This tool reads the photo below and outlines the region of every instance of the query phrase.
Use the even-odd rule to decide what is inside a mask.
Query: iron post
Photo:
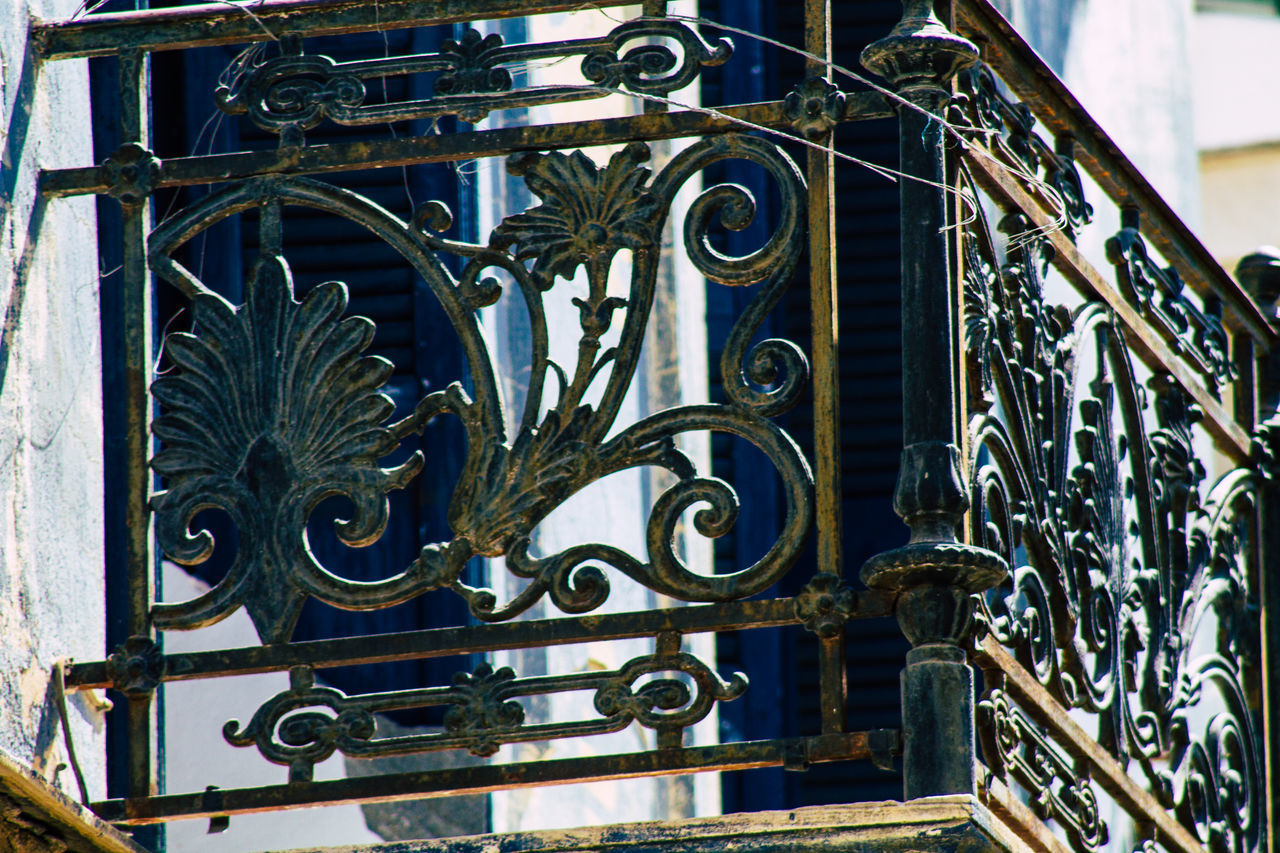
[[[995,553],[958,542],[955,532],[968,506],[957,436],[957,362],[954,345],[957,302],[949,268],[944,126],[939,118],[949,101],[951,77],[977,60],[977,47],[949,31],[935,15],[931,0],[904,0],[902,18],[890,34],[867,47],[861,56],[864,67],[884,78],[903,100],[899,103],[901,191],[903,420],[905,441],[893,506],[912,531],[907,546],[875,556],[864,565],[861,577],[870,587],[894,592],[898,622],[913,646],[901,677],[903,714],[905,798],[974,792],[975,760],[973,671],[961,645],[971,622],[971,594],[991,587],[1006,574],[1004,563]]]

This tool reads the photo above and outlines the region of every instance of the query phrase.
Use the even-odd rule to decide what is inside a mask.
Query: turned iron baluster
[[[942,114],[951,93],[951,77],[978,60],[975,45],[949,31],[935,15],[930,0],[905,0],[902,18],[890,34],[865,48],[862,65],[885,79],[899,96],[900,168],[909,178],[901,179],[902,340],[904,445],[893,507],[911,529],[909,544],[874,557],[863,566],[862,577],[868,586],[895,593],[898,623],[912,644],[901,679],[903,715],[905,798],[975,791],[973,673],[961,644],[972,619],[971,595],[999,583],[1007,570],[995,553],[958,542],[955,532],[968,504],[960,468],[954,339],[956,304],[948,261],[946,177]]]

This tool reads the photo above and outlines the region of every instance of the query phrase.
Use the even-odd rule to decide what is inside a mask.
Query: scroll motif
[[[1129,302],[1141,311],[1145,320],[1163,331],[1175,351],[1186,356],[1205,377],[1213,388],[1234,381],[1238,371],[1231,359],[1228,337],[1222,322],[1222,308],[1218,299],[1209,300],[1205,310],[1201,310],[1183,293],[1184,285],[1175,268],[1159,266],[1149,254],[1140,232],[1140,218],[1136,208],[1123,212],[1121,230],[1105,244],[1108,258],[1115,268],[1121,292]]]
[[[1057,193],[1066,220],[1064,231],[1073,237],[1081,226],[1092,220],[1093,212],[1085,197],[1084,188],[1073,156],[1074,142],[1068,137],[1063,137],[1052,147],[1035,130],[1035,119],[1027,105],[1010,99],[1005,95],[999,82],[988,66],[978,63],[958,75],[960,91],[951,109],[961,122],[976,130],[990,132],[977,136],[978,141],[1010,165],[1040,177]]]
[[[693,83],[703,67],[719,66],[729,59],[733,46],[726,38],[709,45],[695,30],[677,21],[639,20],[623,23],[604,36],[544,44],[504,45],[502,37],[469,29],[458,41],[446,40],[439,53],[338,62],[321,55],[302,55],[300,45],[253,68],[246,80],[234,89],[223,85],[216,94],[220,109],[231,114],[246,114],[261,128],[276,133],[305,131],[328,119],[342,125],[362,125],[456,115],[469,122],[479,122],[492,111],[599,98],[616,89],[651,95],[666,95]],[[534,61],[581,56],[582,85],[517,86],[510,70]],[[431,98],[376,104],[366,103],[366,80],[436,72]]]
[[[170,487],[152,500],[158,538],[167,556],[183,564],[198,564],[212,555],[213,541],[207,531],[192,535],[186,525],[201,509],[217,508],[231,515],[241,536],[237,559],[211,599],[197,610],[156,607],[157,626],[202,625],[221,617],[231,602],[243,603],[262,637],[286,638],[305,600],[306,585],[295,581],[299,568],[313,561],[303,537],[285,540],[279,531],[304,529],[307,517],[324,498],[338,493],[351,499],[356,513],[337,527],[340,540],[354,546],[375,541],[387,523],[386,492],[403,487],[423,466],[421,453],[388,470],[376,463],[395,448],[409,426],[383,427],[393,405],[379,390],[394,369],[386,359],[360,356],[373,338],[373,323],[363,318],[342,318],[347,304],[346,286],[333,282],[316,287],[300,302],[295,299],[288,265],[278,257],[259,260],[248,283],[246,304],[239,311],[212,293],[196,293],[190,306],[200,335],[177,333],[166,337],[166,350],[177,369],[153,382],[153,393],[165,410],[151,428],[164,447],[152,460],[153,470],[170,481]]]
[[[451,686],[352,696],[328,687],[315,686],[312,669],[298,666],[291,671],[291,688],[267,701],[243,728],[234,720],[224,725],[224,736],[233,746],[256,746],[268,761],[290,767],[290,781],[310,780],[314,764],[338,752],[350,757],[365,758],[464,748],[479,756],[494,755],[502,744],[603,734],[622,730],[634,722],[657,731],[678,731],[705,719],[717,702],[734,700],[747,689],[746,676],[737,672],[727,683],[695,656],[679,652],[636,657],[617,670],[519,678],[508,666],[496,670],[484,663],[473,673],[458,673]],[[526,725],[524,708],[517,698],[592,690],[596,719]],[[379,739],[374,737],[374,713],[447,705],[442,732]]]
[[[984,601],[984,623],[1064,706],[1097,715],[1097,740],[1210,848],[1238,851],[1256,850],[1263,832],[1258,731],[1244,698],[1246,668],[1259,659],[1250,639],[1259,633],[1251,593],[1252,509],[1258,475],[1246,467],[1231,471],[1206,490],[1194,439],[1199,412],[1175,380],[1162,375],[1140,388],[1120,331],[1097,304],[1070,313],[1043,300],[1035,241],[1016,215],[1001,224],[1011,235],[1009,257],[1001,264],[982,228],[967,233],[966,332],[971,381],[986,387],[972,395],[980,411],[970,422],[974,467],[971,536],[1016,566],[1010,579]]]
[[[491,622],[516,616],[544,597],[567,613],[597,608],[610,593],[603,565],[666,595],[689,601],[725,601],[754,594],[773,584],[797,558],[811,524],[811,471],[792,439],[768,419],[793,405],[807,380],[807,360],[793,343],[769,338],[752,346],[752,337],[794,271],[803,242],[803,182],[795,165],[774,146],[757,138],[728,135],[696,143],[654,176],[643,165],[649,149],[632,143],[600,168],[582,154],[517,155],[509,164],[542,203],[501,222],[487,246],[447,240],[431,230],[449,221],[441,205],[426,204],[410,224],[357,196],[307,179],[261,179],[231,186],[163,224],[151,238],[152,266],[191,298],[198,332],[167,339],[176,367],[153,385],[164,412],[154,425],[163,447],[154,464],[167,486],[153,501],[160,545],[170,558],[193,565],[207,559],[213,546],[208,532],[189,530],[193,518],[204,509],[225,511],[240,530],[240,547],[228,576],[197,600],[153,607],[158,626],[195,629],[246,605],[264,642],[286,642],[307,596],[347,609],[377,609],[446,586],[466,598],[475,617]],[[258,263],[245,305],[235,308],[216,296],[170,256],[176,247],[227,215],[252,207],[314,207],[357,221],[396,249],[427,283],[457,331],[470,371],[467,391],[460,382],[424,397],[410,416],[390,424],[391,402],[378,391],[392,366],[361,354],[373,334],[368,320],[344,317],[345,289],[334,282],[296,301],[284,259],[269,253]],[[617,413],[637,368],[659,263],[659,241],[672,199],[687,180],[716,161],[735,158],[755,163],[781,190],[781,222],[766,244],[744,257],[725,257],[707,242],[711,226],[746,227],[754,212],[752,199],[740,186],[711,186],[694,201],[684,224],[686,250],[696,269],[725,285],[756,285],[757,294],[730,334],[720,366],[728,403],[679,406],[615,430]],[[341,540],[355,547],[378,538],[387,518],[386,493],[409,483],[423,467],[418,455],[391,469],[377,465],[408,435],[438,416],[459,417],[467,434],[467,455],[447,513],[453,538],[426,546],[402,574],[367,584],[341,578],[320,565],[306,544],[306,519],[321,499],[337,493],[351,498],[357,513],[337,527]],[[723,430],[755,444],[782,475],[787,514],[779,539],[755,564],[729,574],[707,576],[688,570],[673,547],[674,530],[684,510],[700,505],[693,526],[702,536],[720,536],[734,524],[738,497],[727,482],[700,474],[674,443],[680,432]],[[647,560],[603,544],[585,543],[554,554],[530,554],[530,536],[541,521],[575,492],[612,473],[647,464],[665,467],[678,481],[656,500],[647,524]],[[500,296],[489,269],[503,270],[514,279],[531,321],[532,351],[526,404],[511,437],[476,312]],[[575,364],[562,366],[550,358],[544,300],[559,298],[557,282],[585,270],[587,295],[576,299],[580,330]],[[508,570],[529,582],[510,602],[461,581],[463,567],[472,556],[506,556]],[[608,272],[623,249],[631,253],[631,289],[625,298],[607,293]],[[441,254],[460,255],[466,263],[456,278],[441,261]],[[603,349],[602,336],[620,324],[617,345]],[[597,403],[584,402],[591,387],[601,388]]]
[[[1079,777],[1074,764],[1040,733],[1033,723],[998,689],[987,694],[979,705],[987,756],[993,761],[993,768],[997,773],[1015,778],[1031,792],[1030,804],[1042,819],[1055,819],[1066,829],[1077,846],[1095,851],[1108,842],[1108,830],[1099,813],[1097,798],[1088,779]]]

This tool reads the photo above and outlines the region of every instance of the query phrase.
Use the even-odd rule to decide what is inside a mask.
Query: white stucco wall
[[[1202,12],[1195,15],[1192,24],[1189,56],[1194,88],[1193,98],[1195,142],[1199,149],[1209,151],[1231,149],[1280,140],[1280,111],[1274,107],[1276,81],[1280,79],[1280,15],[1264,8],[1257,14]]]
[[[290,687],[287,673],[268,673],[231,678],[171,683],[164,686],[166,761],[166,786],[171,793],[199,791],[208,785],[233,788],[284,784],[288,770],[265,761],[256,749],[233,747],[221,737],[222,725],[234,719],[246,724],[259,705]],[[235,816],[225,832],[208,834],[208,820],[175,821],[166,826],[167,853],[236,853],[376,842],[384,840],[367,828],[358,804]],[[221,622],[198,631],[166,633],[165,643],[168,654],[253,645],[257,636],[247,614],[242,608]],[[175,564],[165,563],[163,580],[166,596],[172,600],[189,600],[208,588]],[[316,764],[315,780],[342,778],[345,774],[341,756]]]
[[[995,0],[997,4],[1141,172],[1194,230],[1199,224],[1199,187],[1194,136],[1193,73],[1188,61],[1194,0]]]
[[[83,60],[35,66],[25,46],[29,16],[62,17],[74,12],[78,0],[9,0],[0,3],[0,313],[0,556],[0,748],[52,779],[78,799],[73,774],[56,770],[65,757],[49,680],[56,658],[101,659],[104,653],[102,506],[103,495],[95,211],[93,198],[41,201],[35,192],[39,169],[92,163],[87,65]],[[77,749],[92,795],[105,796],[103,717],[84,696],[72,696],[68,709]]]

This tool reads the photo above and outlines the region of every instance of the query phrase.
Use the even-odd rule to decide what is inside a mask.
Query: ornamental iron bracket
[[[136,635],[130,637],[113,651],[107,660],[107,672],[115,689],[129,696],[144,695],[154,692],[164,678],[166,661],[158,645],[152,638]]]

